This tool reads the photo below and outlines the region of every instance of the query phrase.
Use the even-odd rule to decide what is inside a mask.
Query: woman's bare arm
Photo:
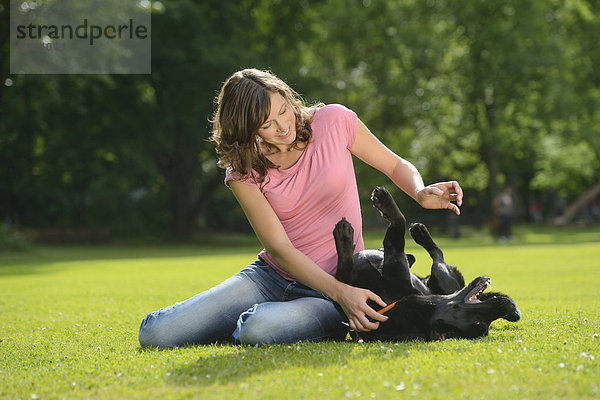
[[[414,199],[424,208],[433,209],[449,209],[460,215],[459,207],[462,203],[463,193],[459,184],[455,181],[436,183],[428,186],[424,185],[421,175],[414,165],[394,153],[381,142],[369,130],[362,121],[358,120],[357,135],[351,152],[361,160],[379,170],[391,179],[397,186]]]

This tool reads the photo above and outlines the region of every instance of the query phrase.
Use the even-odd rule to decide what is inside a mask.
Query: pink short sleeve
[[[227,168],[226,171],[224,182],[226,186],[230,187],[229,182],[229,181],[233,180],[253,186],[259,187],[258,186],[260,185],[253,179],[253,175],[244,177],[240,173],[231,171],[231,168]]]
[[[333,129],[330,131],[343,136],[334,139],[338,140],[344,140],[346,149],[351,150],[355,142],[357,131],[358,118],[355,112],[340,104],[331,104],[321,108],[317,114],[318,119],[322,118],[330,122],[337,129]]]

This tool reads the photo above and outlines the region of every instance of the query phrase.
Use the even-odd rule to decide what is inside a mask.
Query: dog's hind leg
[[[374,207],[378,209],[384,218],[390,222],[383,241],[384,255],[384,259],[381,274],[387,281],[396,285],[409,285],[412,289],[412,285],[409,261],[405,252],[405,243],[406,219],[390,194],[384,187],[376,187],[373,191],[371,197]]]
[[[337,270],[335,276],[337,280],[346,283],[350,283],[351,274],[354,263],[353,261],[354,243],[353,244],[354,231],[352,225],[343,217],[336,225],[333,232],[338,258]]]

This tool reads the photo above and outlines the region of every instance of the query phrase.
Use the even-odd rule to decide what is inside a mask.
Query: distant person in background
[[[512,233],[513,206],[512,189],[510,186],[506,186],[502,192],[498,196],[495,200],[495,208],[499,216],[499,228],[498,233],[500,241],[513,241],[514,237]]]
[[[461,236],[458,217],[459,216],[454,213],[448,213],[447,218],[447,220],[448,232],[453,239],[459,239]]]
[[[531,206],[530,208],[530,212],[532,220],[535,224],[542,224],[544,219],[543,214],[543,206],[539,201],[535,201]]]
[[[346,338],[347,331],[333,301],[341,306],[348,318],[349,327],[357,331],[373,330],[388,319],[371,308],[367,300],[385,307],[381,298],[371,291],[350,286],[336,280],[337,253],[332,233],[336,223],[344,217],[354,226],[355,253],[364,249],[360,206],[352,155],[379,170],[423,207],[448,209],[459,215],[463,194],[457,181],[438,183],[426,186],[416,168],[384,146],[348,108],[338,104],[307,106],[296,92],[270,72],[247,68],[235,73],[225,82],[218,97],[211,140],[215,143],[220,166],[226,169],[225,182],[235,196],[264,248],[255,261],[224,282],[185,301],[149,314],[140,325],[139,340],[142,346],[170,347],[224,341],[251,345]]]
[[[583,215],[586,226],[591,226],[595,225],[600,215],[600,210],[597,205],[592,199],[586,202],[582,202],[581,207],[581,211]]]

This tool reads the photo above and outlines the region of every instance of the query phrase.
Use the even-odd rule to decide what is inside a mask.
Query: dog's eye
[[[484,324],[480,321],[476,322],[473,326],[473,328],[480,330],[484,328]]]

